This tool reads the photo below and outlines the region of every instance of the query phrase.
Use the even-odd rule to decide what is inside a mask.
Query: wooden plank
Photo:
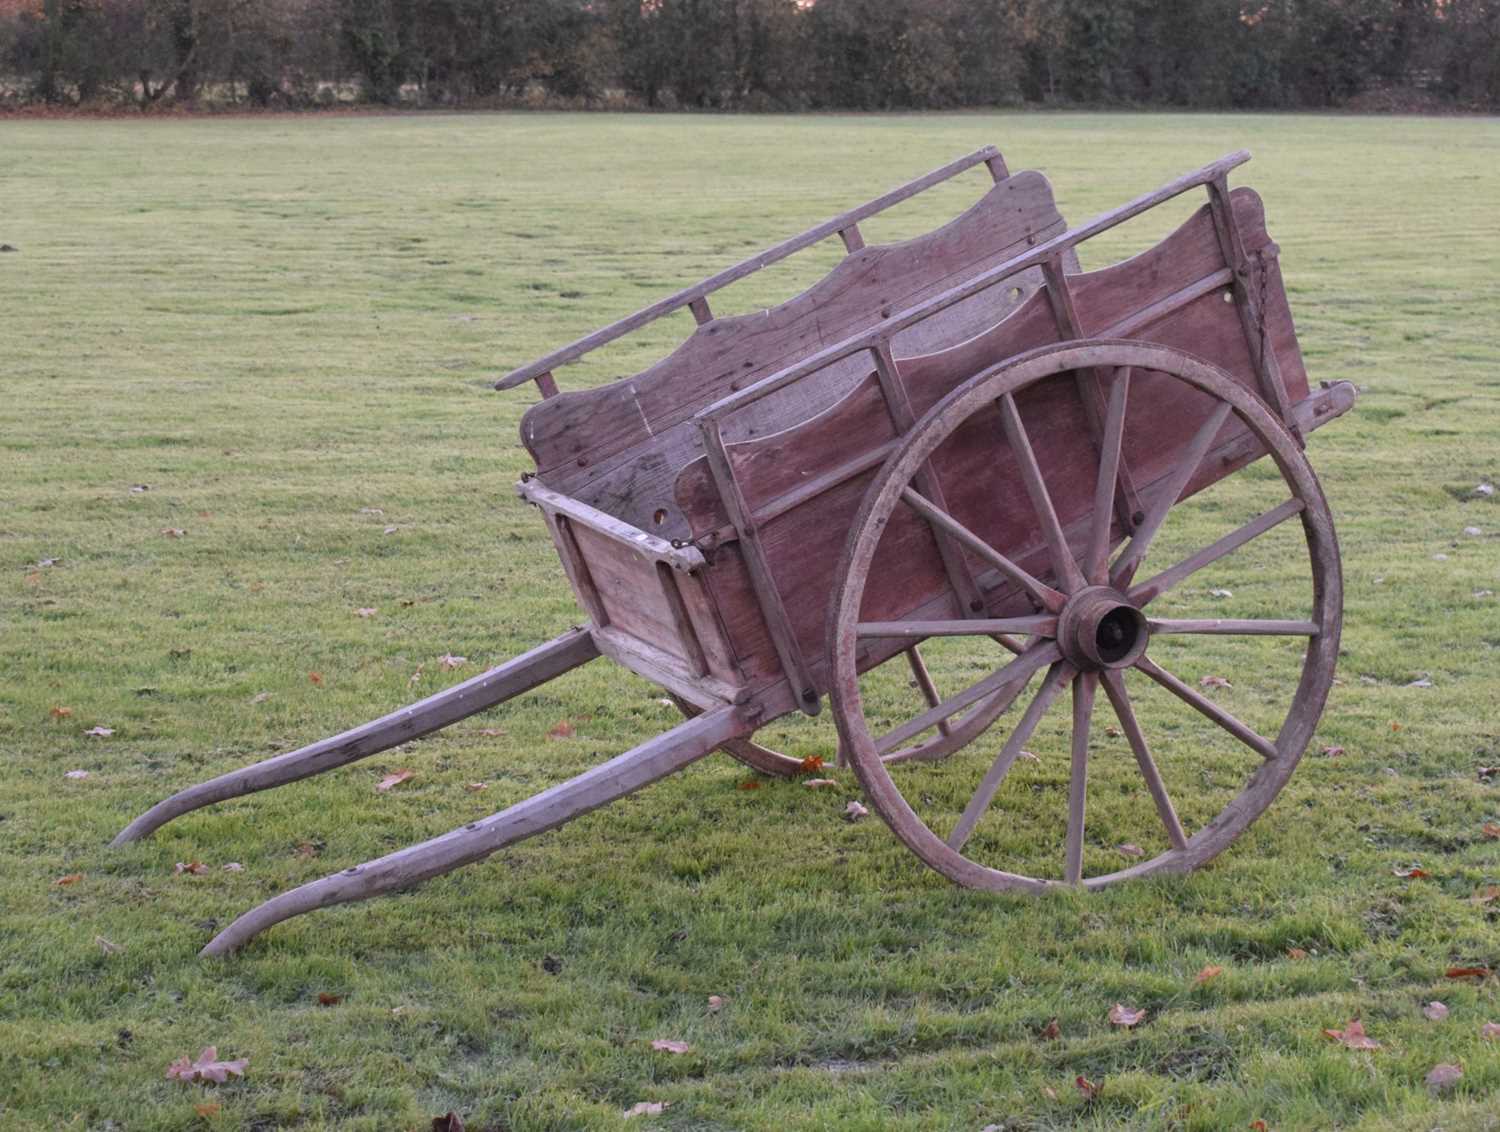
[[[423,736],[502,703],[587,662],[600,655],[588,630],[572,629],[553,640],[463,682],[382,717],[313,744],[222,775],[186,789],[152,807],[123,830],[111,843],[117,846],[143,838],[173,818],[211,804],[278,786],[338,768]]]
[[[994,146],[986,146],[769,248],[670,296],[638,311],[510,373],[495,383],[497,389],[509,389],[578,359],[595,349],[677,310],[690,303],[789,256],[981,163],[1000,156]]]
[[[702,568],[705,561],[700,551],[690,546],[677,546],[615,517],[545,486],[532,477],[517,483],[516,491],[520,497],[552,514],[565,516],[572,521],[631,547],[634,552],[644,557],[661,562],[677,570],[690,571]]]
[[[552,829],[686,767],[727,742],[750,736],[755,726],[737,706],[721,706],[686,721],[624,753],[490,817],[466,825],[441,836],[339,872],[281,894],[236,919],[199,952],[203,956],[223,955],[236,949],[263,930],[290,917],[322,907],[365,899],[389,891],[404,889],[483,858],[504,847]]]

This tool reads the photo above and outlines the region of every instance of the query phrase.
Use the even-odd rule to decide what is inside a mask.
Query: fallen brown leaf
[[[830,778],[816,778],[806,780],[803,784],[805,788],[815,789],[831,787],[837,787],[839,784],[837,780]]]
[[[461,1117],[452,1110],[441,1116],[433,1118],[431,1124],[432,1132],[465,1132],[465,1126]]]
[[[1488,904],[1500,898],[1500,885],[1488,885],[1480,892],[1471,897],[1471,902],[1475,904],[1482,905]]]
[[[1409,879],[1417,879],[1429,877],[1429,873],[1419,867],[1413,867],[1408,869],[1398,868],[1392,868],[1392,874],[1398,878]]]
[[[164,536],[170,538],[183,538],[187,533],[184,529],[171,527],[161,528],[159,533]]]
[[[191,860],[187,862],[178,862],[173,865],[173,875],[200,875],[208,872],[208,866],[199,860]]]
[[[1148,1011],[1144,1009],[1135,1009],[1116,1003],[1108,1013],[1108,1021],[1112,1024],[1124,1028],[1130,1028],[1140,1023],[1147,1015]]]
[[[1500,1023],[1490,1022],[1485,1022],[1481,1028],[1481,1037],[1486,1040],[1495,1040],[1500,1039]]]
[[[294,851],[294,856],[304,859],[309,859],[316,856],[320,853],[321,847],[311,842],[303,842],[298,844]]]
[[[1202,985],[1217,977],[1223,973],[1224,967],[1220,965],[1210,965],[1204,967],[1197,975],[1194,980],[1194,986]]]
[[[1053,1018],[1047,1024],[1039,1033],[1039,1037],[1045,1040],[1057,1040],[1060,1036],[1060,1028],[1058,1018]]]
[[[68,779],[77,780],[81,780],[86,779],[90,776],[88,770],[76,769],[65,773],[64,777]]]
[[[1097,1099],[1102,1089],[1102,1082],[1095,1084],[1082,1075],[1077,1075],[1075,1079],[1075,1085],[1087,1103]]]
[[[1295,961],[1308,959],[1309,954],[1305,949],[1293,947],[1287,950],[1287,957]]]
[[[1345,754],[1345,747],[1338,745],[1330,745],[1321,747],[1321,752],[1324,756],[1331,757],[1337,757]]]
[[[387,792],[396,786],[413,778],[415,774],[413,770],[403,768],[390,773],[380,780],[375,786],[376,792]]]
[[[753,779],[738,782],[736,789],[743,791],[752,791],[759,790],[762,784],[759,780]]]
[[[471,782],[466,784],[464,788],[467,792],[476,793],[487,789],[487,783],[483,782]]]
[[[320,992],[317,997],[318,1005],[325,1007],[329,1007],[340,1004],[342,1000],[342,996],[326,992]]]
[[[53,885],[63,887],[74,885],[84,878],[84,873],[78,873],[68,874],[58,878],[53,883]]]
[[[101,726],[96,726],[85,731],[84,734],[95,737],[107,737],[112,736],[116,731],[112,728]]]
[[[1324,1029],[1324,1034],[1351,1049],[1360,1050],[1373,1050],[1381,1048],[1379,1043],[1367,1036],[1360,1021],[1356,1019],[1350,1021],[1344,1030]]]
[[[1432,1021],[1440,1021],[1446,1019],[1449,1013],[1448,1007],[1440,1001],[1434,1000],[1424,1005],[1422,1012],[1426,1018]]]
[[[816,755],[809,755],[801,760],[798,773],[807,774],[815,773],[823,768],[824,764],[823,757]]]
[[[1251,1122],[1249,1129],[1253,1132],[1268,1132],[1267,1125],[1263,1119],[1258,1119]]]
[[[709,1013],[718,1013],[724,1005],[726,1000],[722,996],[716,995],[709,995],[707,1001],[707,1009]]]
[[[844,813],[846,820],[852,823],[857,821],[867,816],[868,812],[867,808],[857,801],[852,800],[847,803]]]
[[[439,664],[443,669],[451,670],[458,668],[468,663],[467,658],[450,654],[445,654],[437,659]]]
[[[1425,1082],[1429,1088],[1435,1091],[1442,1091],[1452,1088],[1463,1076],[1463,1070],[1460,1064],[1438,1064],[1426,1075]]]
[[[688,1053],[692,1047],[687,1043],[679,1040],[667,1039],[656,1039],[651,1042],[651,1047],[655,1050],[679,1055]]]
[[[1206,675],[1200,679],[1199,684],[1203,687],[1220,687],[1229,688],[1233,687],[1232,683],[1225,677],[1216,675]]]
[[[1456,966],[1448,968],[1444,976],[1450,979],[1457,979],[1473,977],[1483,979],[1490,975],[1490,969],[1482,966]]]
[[[1129,857],[1140,857],[1144,855],[1144,850],[1139,846],[1133,843],[1123,843],[1117,847],[1118,852],[1122,855]]]
[[[374,615],[378,610],[373,607],[361,607],[354,610],[354,614],[361,618],[368,618]]]
[[[1486,822],[1482,827],[1481,831],[1484,838],[1494,840],[1500,840],[1500,823],[1490,822]]]
[[[198,1103],[194,1106],[194,1110],[197,1115],[205,1119],[208,1119],[218,1115],[222,1109],[222,1105],[212,1102]]]
[[[324,682],[324,678],[321,673],[314,671],[308,673],[308,677],[310,682],[315,685],[321,686]]]
[[[58,706],[54,706],[49,710],[49,715],[55,719],[61,719],[70,717],[73,713],[73,709],[69,707]]]
[[[222,870],[228,872],[239,872],[244,871],[244,867],[242,863],[238,862],[229,862],[222,866]]]
[[[231,1076],[243,1076],[248,1063],[248,1057],[224,1062],[218,1059],[216,1046],[203,1047],[196,1060],[185,1056],[173,1062],[166,1071],[166,1078],[190,1082],[194,1081],[223,1083]]]
[[[94,941],[100,948],[102,953],[106,956],[122,953],[125,949],[120,945],[116,944],[104,937],[100,936],[96,936]]]
[[[564,739],[573,737],[576,733],[576,730],[572,723],[566,720],[562,720],[553,726],[547,733],[547,737],[553,739]]]

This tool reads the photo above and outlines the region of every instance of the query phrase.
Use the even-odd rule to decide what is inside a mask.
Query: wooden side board
[[[758,434],[729,439],[724,450],[747,505],[793,633],[812,669],[821,672],[828,596],[850,522],[877,467],[899,442],[871,363],[841,375],[848,391],[839,401],[809,418],[790,403],[782,420],[761,410]],[[1212,362],[1259,394],[1259,380],[1230,287],[1211,212],[1206,205],[1158,245],[1124,262],[1090,273],[1066,275],[1076,327],[1085,337],[1136,337],[1174,346]],[[934,459],[951,514],[1040,578],[1051,574],[1045,545],[997,412],[971,420]],[[1097,462],[1086,403],[1073,382],[1048,380],[1016,398],[1064,530],[1080,540],[1088,527]],[[714,559],[709,573],[736,653],[747,672],[773,673],[778,665],[746,579],[727,576],[744,566],[733,546],[713,547],[737,536],[704,460],[690,464],[677,480],[676,500],[697,543]],[[1026,295],[1008,315],[957,346],[896,361],[901,381],[918,416],[975,373],[1018,353],[1061,340],[1065,331],[1045,290]],[[1181,450],[1210,409],[1209,399],[1164,374],[1133,374],[1123,462],[1144,495],[1165,480]],[[960,615],[930,527],[913,514],[897,513],[886,532],[885,561],[900,561],[900,572],[867,590],[865,617],[874,620]],[[1293,405],[1308,403],[1307,379],[1259,198],[1246,188],[1229,197],[1250,259],[1264,265],[1266,334]],[[1247,431],[1233,418],[1216,439],[1210,456],[1183,494],[1191,494],[1261,455]],[[1030,612],[1016,588],[970,557],[991,616]],[[1117,521],[1115,540],[1128,533]]]
[[[749,315],[710,319],[666,359],[639,374],[597,389],[551,397],[530,409],[522,420],[522,440],[536,461],[539,478],[549,487],[663,538],[687,538],[689,528],[672,495],[678,471],[702,452],[701,436],[690,420],[703,407],[845,337],[943,291],[967,277],[1066,230],[1045,177],[1028,171],[999,181],[971,208],[939,229],[903,243],[856,248],[817,284],[780,306]],[[1042,284],[1040,271],[1031,271],[903,332],[894,343],[898,353],[916,355],[961,342],[1020,306]],[[749,411],[736,423],[746,437],[761,432],[760,417],[807,412],[840,399],[861,368],[858,362],[825,371],[787,397]]]

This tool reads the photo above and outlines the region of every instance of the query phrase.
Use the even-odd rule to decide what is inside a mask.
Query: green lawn
[[[1,124],[0,275],[0,1129],[419,1128],[451,1109],[477,1128],[870,1129],[1355,1129],[1500,1129],[1500,1043],[1480,1036],[1500,1015],[1496,980],[1446,980],[1449,965],[1500,966],[1500,906],[1470,899],[1500,877],[1500,846],[1481,827],[1500,818],[1500,785],[1477,772],[1500,761],[1500,596],[1500,511],[1475,485],[1500,480],[1500,130],[1495,119],[1042,115],[792,118],[529,115]],[[176,788],[368,719],[551,637],[579,618],[539,519],[510,490],[527,463],[516,425],[532,395],[492,391],[497,374],[764,245],[986,142],[1052,178],[1063,213],[1075,222],[1239,146],[1257,155],[1234,179],[1264,194],[1313,379],[1356,381],[1360,403],[1308,446],[1342,527],[1347,603],[1341,678],[1308,758],[1266,817],[1212,866],[1191,877],[1033,900],[965,892],[920,865],[877,820],[840,820],[854,793],[775,782],[744,792],[745,769],[718,756],[615,806],[408,894],[293,919],[226,962],[194,957],[216,927],[271,894],[489,813],[670,726],[657,689],[603,661],[405,751],[184,818],[125,851],[105,847],[129,818]],[[791,293],[833,262],[830,250],[758,276],[715,309],[749,309]],[[978,173],[871,227],[871,240],[924,231],[973,198]],[[246,1077],[216,1090],[164,1079],[169,1061],[207,1045],[250,1063]],[[1276,663],[1224,653],[1227,704],[1252,716]],[[686,317],[583,370],[597,380],[645,363],[688,325]],[[1087,263],[1145,246],[1184,214],[1176,207],[1114,233]],[[797,755],[833,753],[827,714],[775,733]],[[1195,745],[1176,757],[1187,811],[1216,754]],[[1358,1016],[1381,1049],[1355,1053],[1322,1036]],[[1252,593],[1271,563],[1249,559],[1214,580]],[[1144,699],[1141,713],[1157,730],[1188,727],[1171,701]],[[1423,1078],[1437,1062],[1464,1066],[1456,1089],[1433,1096]],[[1212,501],[1183,509],[1183,540],[1211,529]],[[1106,1021],[1116,1001],[1150,1010],[1134,1031]],[[386,795],[373,783],[400,766],[417,775]],[[1061,781],[1055,736],[1037,787]],[[661,1116],[621,1117],[641,1100],[669,1103]],[[692,1043],[686,1055],[652,1051],[657,1037]],[[1086,1103],[1075,1076],[1104,1086]],[[1124,740],[1097,736],[1101,760]]]

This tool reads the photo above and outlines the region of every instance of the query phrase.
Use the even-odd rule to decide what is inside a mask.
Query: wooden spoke
[[[905,653],[915,681],[929,708],[938,706],[941,702],[941,697],[917,645],[913,644]],[[944,720],[938,724],[938,731],[945,737],[951,734],[951,728],[948,721]]]
[[[1102,431],[1100,458],[1093,505],[1092,525],[1084,560],[1084,572],[1090,583],[1103,585],[1108,581],[1108,558],[1114,514],[1129,383],[1131,370],[1126,366],[1118,371],[1110,390]]]
[[[860,622],[855,629],[859,637],[891,638],[982,635],[987,636],[1005,633],[1017,633],[1034,636],[1056,636],[1058,618],[1052,615],[1001,619],[935,620],[885,622]]]
[[[1321,629],[1315,622],[1294,620],[1227,619],[1153,619],[1148,621],[1150,631],[1154,634],[1268,635],[1317,636]]]
[[[1055,574],[1059,582],[1071,593],[1083,588],[1086,583],[1064,535],[1051,498],[1012,395],[1008,393],[999,400],[1005,432],[1020,466],[1023,482],[1048,544]]]
[[[1003,694],[1010,685],[1019,682],[1023,685],[1036,671],[1061,659],[1061,649],[1053,641],[1038,641],[1030,648],[981,681],[882,736],[874,745],[880,755],[895,750],[904,742],[968,707],[999,693]]]
[[[1090,723],[1098,678],[1095,673],[1086,672],[1078,675],[1073,682],[1072,736],[1070,781],[1065,859],[1065,882],[1071,885],[1081,882]]]
[[[1275,744],[1260,735],[1213,702],[1147,658],[1143,657],[1134,665],[1157,683],[1267,759],[1275,759],[1279,753]]]
[[[976,535],[952,516],[908,486],[902,492],[901,498],[927,520],[952,536],[1015,583],[1025,589],[1046,609],[1055,613],[1060,611],[1065,601],[1065,595],[1043,583]]]
[[[1184,455],[1158,490],[1145,520],[1135,532],[1126,548],[1111,570],[1111,585],[1120,590],[1128,585],[1145,557],[1152,541],[1171,508],[1175,505],[1232,410],[1232,406],[1226,401],[1222,401],[1195,434]]]
[[[1040,691],[1030,704],[987,772],[947,840],[947,846],[956,851],[961,850],[978,822],[985,812],[1006,775],[1044,714],[1073,677],[1076,670],[1066,662],[1059,661],[1049,671]]]
[[[1128,596],[1136,606],[1143,606],[1202,568],[1231,553],[1242,545],[1306,509],[1302,500],[1293,498],[1264,513],[1207,547],[1132,588]]]
[[[1102,673],[1104,688],[1137,761],[1140,771],[1154,802],[1172,848],[1181,849],[1186,846],[1187,837],[1168,795],[1143,733],[1140,727],[1127,694],[1123,678],[1119,672],[1107,670]]]

